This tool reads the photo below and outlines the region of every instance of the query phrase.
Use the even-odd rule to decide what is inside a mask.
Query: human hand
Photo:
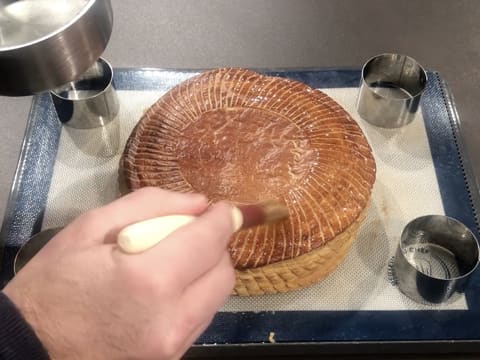
[[[79,217],[54,237],[17,275],[5,288],[4,292],[16,305],[33,328],[53,359],[175,359],[180,357],[207,327],[215,313],[233,289],[235,277],[227,247],[233,228],[229,204],[217,203],[204,213],[207,208],[207,200],[203,195],[180,194],[153,188],[144,188]],[[179,229],[144,253],[132,255],[123,253],[115,244],[116,236],[124,226],[146,219],[171,214],[201,215],[193,222]]]

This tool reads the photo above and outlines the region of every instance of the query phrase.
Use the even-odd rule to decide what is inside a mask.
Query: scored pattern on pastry
[[[284,202],[289,209],[290,217],[281,223],[241,231],[233,236],[229,248],[236,269],[254,268],[300,256],[324,245],[351,225],[367,205],[375,178],[375,164],[370,147],[358,125],[342,107],[327,95],[300,82],[278,77],[265,76],[246,69],[228,68],[214,70],[192,77],[173,88],[158,100],[142,117],[129,138],[123,155],[122,164],[127,187],[131,190],[146,186],[156,186],[175,191],[205,193],[212,202],[225,199],[239,204],[274,198]]]

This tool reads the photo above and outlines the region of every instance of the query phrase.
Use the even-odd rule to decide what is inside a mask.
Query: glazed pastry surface
[[[214,70],[195,76],[173,88],[156,102],[143,116],[129,138],[122,159],[122,166],[127,186],[131,191],[146,186],[155,186],[181,192],[200,192],[206,194],[212,202],[224,199],[238,203],[247,203],[276,198],[287,205],[290,215],[286,221],[237,232],[230,241],[230,252],[236,269],[254,268],[297,257],[320,247],[340,234],[357,219],[368,203],[375,178],[375,162],[369,145],[359,126],[343,108],[327,95],[302,83],[284,78],[266,76],[244,69],[228,68]]]

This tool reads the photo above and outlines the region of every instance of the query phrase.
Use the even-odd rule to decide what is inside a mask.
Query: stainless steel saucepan
[[[74,80],[88,69],[101,55],[106,47],[111,35],[113,23],[113,13],[110,0],[0,0],[0,95],[11,96],[20,96],[33,94],[54,88]]]

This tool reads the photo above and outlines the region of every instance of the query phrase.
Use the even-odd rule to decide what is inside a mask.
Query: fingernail
[[[231,213],[232,221],[234,232],[240,230],[241,226],[242,227],[244,220],[243,214],[242,213],[239,208],[235,207],[236,206],[231,206]]]

